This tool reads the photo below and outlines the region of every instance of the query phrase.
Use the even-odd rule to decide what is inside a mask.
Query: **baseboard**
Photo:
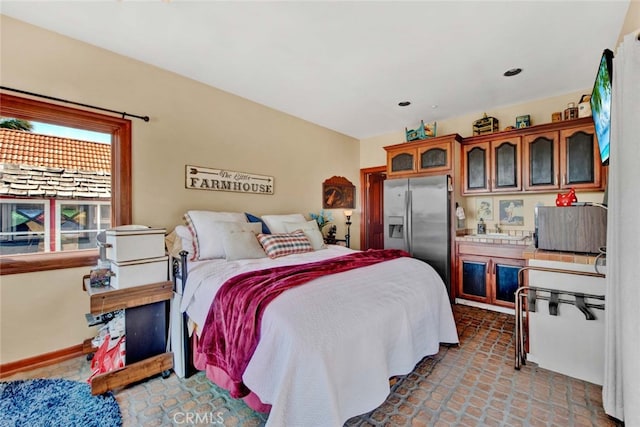
[[[477,302],[459,298],[456,298],[455,303],[457,304],[470,306],[503,313],[508,314],[515,315],[515,310],[508,308],[489,304]]]
[[[0,379],[21,372],[43,367],[57,363],[83,355],[83,344],[78,344],[78,345],[33,357],[12,362],[0,365]]]

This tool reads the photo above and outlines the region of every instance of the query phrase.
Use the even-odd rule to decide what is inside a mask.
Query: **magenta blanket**
[[[350,270],[409,255],[403,250],[368,250],[322,261],[299,265],[277,267],[240,274],[226,281],[218,291],[210,309],[199,340],[199,351],[206,355],[207,363],[221,369],[227,373],[233,384],[229,392],[235,398],[246,396],[251,391],[242,383],[242,375],[259,342],[261,320],[265,309],[270,302],[287,289],[303,284],[321,276]]]

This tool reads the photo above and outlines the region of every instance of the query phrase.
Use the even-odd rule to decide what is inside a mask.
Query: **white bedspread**
[[[438,353],[440,343],[458,343],[458,338],[451,308],[444,284],[433,268],[421,261],[410,258],[399,258],[370,266],[323,277],[285,292],[274,300],[265,311],[261,327],[261,339],[243,377],[245,383],[263,402],[273,405],[266,425],[281,427],[342,426],[347,419],[374,409],[385,400],[389,392],[388,377],[409,373],[424,356]],[[330,245],[329,249],[275,259],[199,262],[191,264],[182,307],[198,325],[203,325],[216,292],[225,280],[238,273],[280,265],[304,263],[346,254],[352,250]]]

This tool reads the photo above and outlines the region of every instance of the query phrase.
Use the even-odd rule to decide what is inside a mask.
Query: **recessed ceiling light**
[[[408,106],[412,103],[408,101],[403,101],[398,103],[399,106],[404,107]]]
[[[436,104],[434,104],[430,107],[433,109],[437,109],[438,107],[438,105]]]
[[[503,76],[509,77],[517,75],[521,73],[523,69],[519,68],[513,68],[504,72]]]

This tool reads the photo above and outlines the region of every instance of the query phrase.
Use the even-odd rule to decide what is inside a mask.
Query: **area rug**
[[[92,396],[89,383],[58,379],[35,379],[4,382],[0,382],[0,427],[12,427],[29,426],[27,427],[62,426],[105,427],[122,426],[122,420],[119,406],[111,392],[102,395]]]

